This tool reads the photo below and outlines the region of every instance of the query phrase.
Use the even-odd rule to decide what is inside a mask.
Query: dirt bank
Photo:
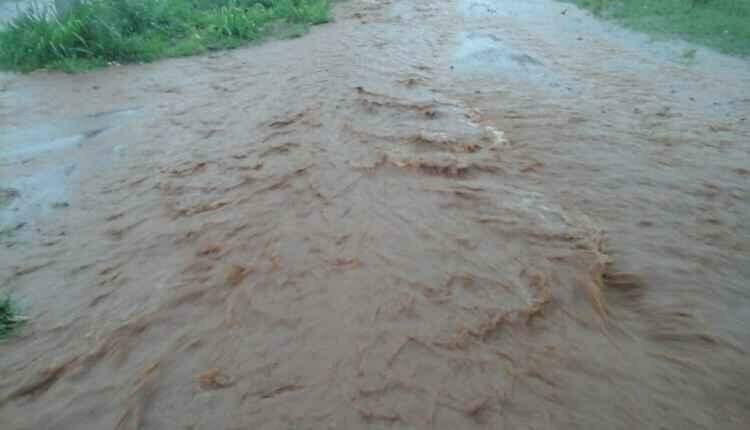
[[[32,321],[22,336],[0,345],[0,424],[3,429],[294,429],[744,428],[750,418],[749,320],[750,316],[750,194],[750,67],[747,62],[700,50],[695,65],[679,64],[680,43],[658,44],[594,20],[569,5],[547,1],[352,1],[336,6],[336,21],[304,37],[230,52],[78,75],[43,74],[0,76],[0,182],[8,201],[1,210],[0,289],[23,299]]]

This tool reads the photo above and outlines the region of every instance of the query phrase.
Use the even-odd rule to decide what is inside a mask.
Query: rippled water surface
[[[569,5],[548,1],[348,1],[335,6],[336,20],[300,38],[198,57],[77,74],[0,75],[0,182],[6,201],[0,211],[0,290],[17,296],[32,320],[19,336],[0,345],[0,429],[456,429],[667,428],[744,429],[750,421],[750,191],[750,63],[700,49],[695,64],[680,63],[681,42],[657,42],[597,21]]]

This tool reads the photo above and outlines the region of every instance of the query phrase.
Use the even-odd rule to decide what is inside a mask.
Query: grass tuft
[[[4,340],[26,322],[26,318],[20,315],[19,309],[11,299],[9,295],[0,299],[0,340]]]
[[[680,62],[687,65],[694,63],[696,58],[697,50],[694,48],[686,48],[688,49],[684,49],[680,55]]]
[[[714,48],[725,53],[743,56],[750,55],[750,0],[568,0],[590,10],[596,15],[616,20],[633,29],[659,35],[675,35],[686,40]]]
[[[279,24],[296,29],[291,35],[300,35],[310,26],[330,21],[330,0],[84,0],[80,4],[61,14],[49,8],[31,7],[0,31],[0,68],[25,72],[43,68],[70,71],[79,71],[115,63],[121,64],[152,61],[159,58],[191,55],[211,50],[234,48],[270,35]]]

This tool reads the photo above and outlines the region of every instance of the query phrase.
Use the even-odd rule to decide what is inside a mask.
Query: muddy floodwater
[[[17,298],[30,321],[18,335],[0,344],[0,426],[3,430],[76,429],[748,429],[750,419],[750,61],[702,50],[687,64],[682,42],[658,41],[598,21],[569,4],[543,0],[353,0],[335,4],[335,20],[301,38],[194,57],[76,74],[0,74],[0,291]]]

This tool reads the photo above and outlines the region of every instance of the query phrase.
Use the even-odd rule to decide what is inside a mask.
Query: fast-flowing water
[[[750,120],[750,63],[701,50],[692,64],[683,63],[678,42],[657,42],[597,21],[570,5],[548,1],[351,1],[335,6],[336,21],[300,38],[198,57],[110,69],[79,75],[40,74],[0,76],[0,184],[4,189],[0,288],[18,298],[31,320],[19,336],[0,345],[0,427],[4,429],[519,429],[746,428],[750,418]]]

